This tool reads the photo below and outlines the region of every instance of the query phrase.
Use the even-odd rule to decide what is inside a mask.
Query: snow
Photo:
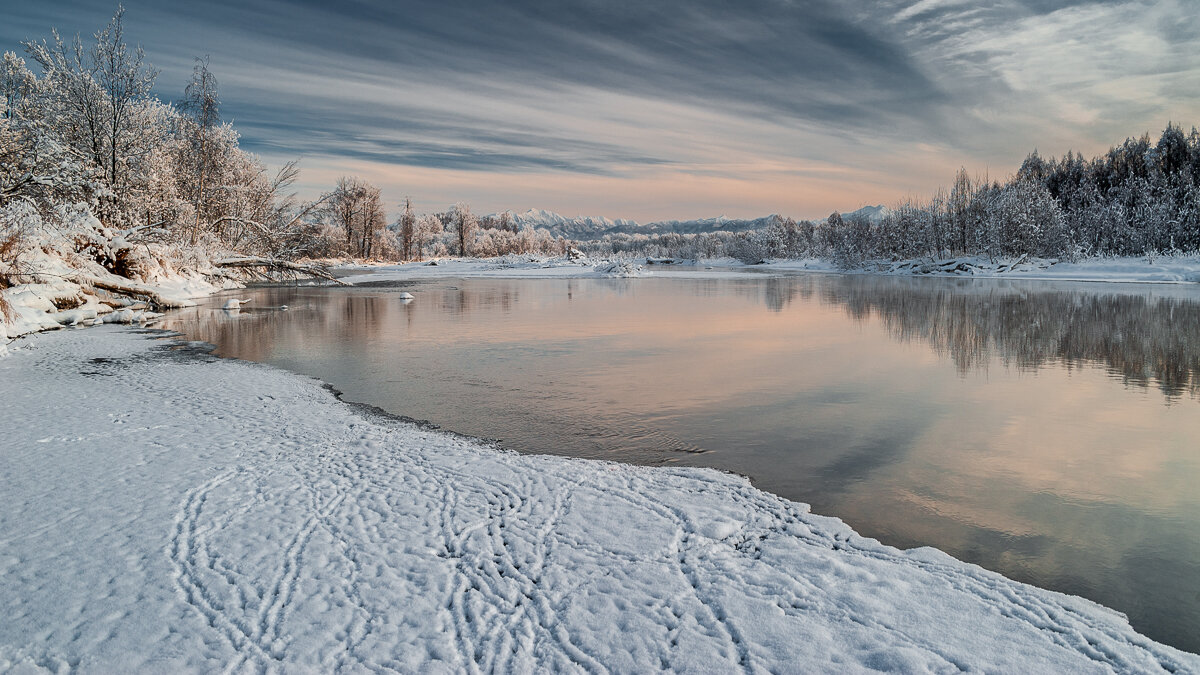
[[[441,259],[429,262],[416,262],[372,267],[366,270],[359,268],[348,268],[361,273],[341,278],[343,282],[351,285],[389,281],[472,277],[477,278],[592,278],[645,276],[649,274],[634,260],[595,260],[577,256],[568,256],[556,258],[544,258],[526,255],[486,259],[468,258]]]
[[[0,671],[76,670],[114,672],[398,670],[412,672],[489,671],[777,671],[1200,672],[1200,659],[1134,633],[1122,616],[1088,601],[1019,584],[931,549],[901,551],[858,536],[843,523],[753,488],[745,479],[707,469],[655,468],[506,452],[462,436],[426,429],[341,402],[317,381],[264,366],[212,357],[130,328],[106,326],[26,337],[0,365],[0,565]]]
[[[1152,262],[1144,257],[1096,258],[1075,262],[1023,258],[991,261],[984,257],[914,260],[891,263],[874,263],[852,270],[841,270],[830,261],[816,258],[770,261],[764,264],[746,265],[731,258],[678,261],[671,265],[649,264],[649,269],[641,264],[656,259],[636,258],[608,260],[519,256],[489,259],[460,258],[439,260],[437,265],[418,263],[375,266],[344,279],[349,284],[448,278],[580,278],[669,276],[673,278],[726,278],[803,273],[877,274],[881,275],[1156,284],[1187,284],[1200,282],[1200,256],[1157,256]]]
[[[840,214],[843,219],[848,221],[862,218],[872,223],[881,223],[893,210],[883,205],[866,205],[854,211]]]
[[[121,235],[104,226],[83,206],[61,208],[45,219],[24,202],[14,202],[0,211],[0,219],[7,219],[26,234],[16,259],[0,261],[0,271],[24,283],[0,290],[0,300],[10,309],[0,316],[0,357],[5,356],[10,340],[31,333],[67,326],[90,325],[94,323],[142,323],[161,316],[149,310],[148,304],[130,299],[129,294],[152,299],[161,306],[174,307],[192,306],[195,298],[242,285],[227,274],[219,274],[205,259],[188,258],[188,251],[151,243],[132,247]],[[114,259],[121,251],[127,264],[138,268],[137,280],[117,275],[99,263],[100,259]]]

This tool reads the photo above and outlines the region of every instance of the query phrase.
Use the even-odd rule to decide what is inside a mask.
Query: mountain
[[[849,220],[860,217],[865,217],[869,222],[878,223],[891,213],[890,209],[882,205],[865,206],[854,211],[840,214],[844,220]]]
[[[512,223],[519,227],[527,226],[548,231],[553,235],[582,240],[599,238],[608,233],[636,231],[640,226],[636,221],[625,219],[612,219],[600,217],[565,217],[553,212],[540,209],[531,209],[522,213],[508,212]],[[494,214],[494,218],[500,214]]]

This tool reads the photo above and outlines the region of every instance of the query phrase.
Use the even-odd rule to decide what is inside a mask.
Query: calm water
[[[212,305],[174,314],[165,326],[217,345],[219,354],[270,363],[327,380],[354,400],[528,451],[654,464],[710,466],[745,474],[763,489],[813,505],[814,512],[842,517],[861,533],[900,547],[931,545],[1017,579],[1093,599],[1127,613],[1136,627],[1156,639],[1200,653],[1200,287],[1148,287],[825,276],[731,280],[667,278],[620,280],[453,280],[362,288],[266,288],[238,293],[255,299],[248,310],[230,314]],[[417,297],[407,304],[396,296],[407,289]]]

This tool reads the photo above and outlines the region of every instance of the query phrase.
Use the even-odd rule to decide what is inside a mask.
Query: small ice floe
[[[410,293],[406,292],[401,292],[397,297],[402,300],[413,300],[415,296]]]

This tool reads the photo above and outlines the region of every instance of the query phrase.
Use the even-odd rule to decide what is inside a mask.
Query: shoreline
[[[478,278],[634,278],[659,277],[739,278],[802,273],[839,274],[853,276],[883,276],[899,278],[922,278],[1065,282],[1187,286],[1200,283],[1200,256],[1161,257],[1151,264],[1144,258],[1094,258],[1075,263],[1043,260],[988,261],[978,257],[963,257],[940,260],[912,260],[870,263],[861,267],[842,269],[823,259],[775,260],[757,264],[745,264],[732,259],[663,261],[649,262],[645,257],[592,259],[540,258],[525,256],[510,256],[505,258],[455,258],[438,260],[436,265],[426,262],[383,264],[347,264],[333,269],[354,272],[342,279],[350,285],[383,282],[463,277]]]
[[[343,402],[319,380],[258,364],[209,356],[125,329],[41,333],[0,363],[0,388],[13,404],[1,415],[14,428],[0,520],[0,558],[14,583],[0,590],[0,605],[16,620],[0,632],[0,664],[46,663],[147,668],[152,663],[190,668],[249,663],[318,667],[383,664],[381,654],[408,654],[396,663],[412,666],[473,667],[714,667],[761,669],[803,663],[815,669],[980,667],[1019,669],[1031,667],[1200,670],[1200,658],[1156,643],[1134,632],[1120,614],[1082,599],[1019,584],[930,548],[901,551],[860,537],[839,520],[810,514],[806,506],[756,490],[743,478],[707,469],[653,468],[507,451],[451,432],[423,428]],[[120,577],[82,557],[105,557],[73,540],[33,539],[87,493],[99,498],[97,516],[79,535],[141,570],[146,593],[115,592],[97,607],[74,596],[96,587],[123,587]],[[156,480],[147,497],[115,503],[103,481],[131,473]],[[40,493],[38,477],[53,457],[60,459],[58,489]],[[146,613],[167,618],[168,632],[127,630]],[[62,560],[79,568],[65,587],[47,587]],[[78,424],[91,434],[84,445],[53,443]],[[120,418],[143,429],[139,434],[104,433]],[[129,650],[170,660],[128,663]],[[60,627],[53,615],[70,607],[79,613]],[[130,511],[146,518],[136,527],[121,527]],[[172,415],[141,405],[161,397]],[[389,618],[442,629],[397,628]],[[76,470],[104,464],[101,474]],[[82,627],[73,640],[65,624]],[[63,420],[53,408],[76,411]],[[12,544],[33,541],[34,552]]]
[[[870,263],[870,267],[842,269],[823,259],[777,260],[751,265],[731,259],[691,260],[666,263],[656,259],[611,257],[602,259],[558,257],[510,256],[498,258],[453,258],[416,262],[386,264],[328,261],[334,271],[353,272],[340,280],[347,286],[447,278],[685,278],[730,279],[810,273],[907,278],[974,279],[1040,282],[1089,283],[1187,288],[1192,284],[1200,284],[1200,256],[1161,256],[1155,264],[1141,258],[1093,258],[1076,263],[1035,260],[987,262],[978,257]],[[11,304],[10,322],[0,319],[0,359],[13,341],[24,336],[65,327],[106,323],[145,324],[161,316],[148,303],[117,297],[77,283],[60,280],[54,283],[23,284],[0,290],[0,297]],[[166,308],[194,305],[196,300],[245,286],[226,278],[219,284],[180,274],[151,284],[122,280],[128,287],[167,303]],[[959,272],[938,271],[946,266],[962,266]]]

